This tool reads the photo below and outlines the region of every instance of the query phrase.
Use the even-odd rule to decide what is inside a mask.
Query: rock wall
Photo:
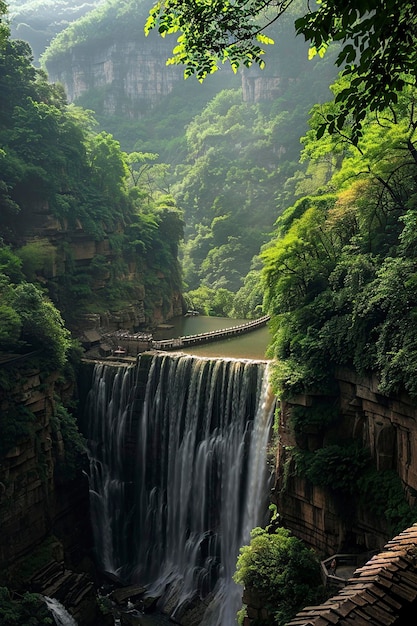
[[[30,412],[29,433],[15,436],[16,444],[8,450],[0,461],[0,526],[2,530],[0,537],[0,571],[4,573],[13,563],[28,554],[33,547],[39,544],[52,532],[65,526],[62,520],[71,508],[80,507],[75,516],[78,520],[76,527],[87,521],[83,529],[88,528],[88,487],[85,481],[75,486],[68,484],[61,494],[57,494],[55,475],[56,460],[65,456],[62,435],[52,424],[56,395],[73,394],[72,385],[64,386],[61,379],[58,384],[58,374],[43,376],[39,369],[28,363],[19,361],[19,366],[11,360],[7,363],[3,363],[0,372],[13,366],[14,385],[12,390],[0,389],[0,411],[3,434],[7,427],[20,427],[16,424],[15,407],[23,408]],[[72,491],[77,494],[76,500],[67,497]],[[63,540],[69,544],[70,540],[61,532]]]
[[[176,84],[184,80],[184,67],[176,65],[167,65],[167,59],[171,57],[175,39],[171,38],[162,38],[156,33],[152,31],[146,39],[139,31],[135,37],[128,35],[124,38],[120,35],[79,45],[62,55],[48,62],[47,69],[50,81],[60,83],[64,86],[69,102],[75,102],[87,92],[95,100],[95,111],[101,115],[124,117],[130,119],[140,119],[151,108],[158,104],[171,93]],[[293,77],[283,77],[281,62],[274,55],[268,62],[268,70],[264,71],[255,66],[243,69],[241,75],[242,95],[244,102],[253,103],[272,100],[280,97],[296,79],[298,67]],[[221,72],[232,72],[227,65]],[[301,54],[297,47],[296,54]],[[299,48],[303,49],[301,42]]]
[[[137,36],[118,39],[110,38],[77,46],[68,53],[50,62],[47,66],[50,81],[63,83],[70,102],[74,102],[87,91],[97,95],[97,109],[101,114],[122,116],[133,119],[139,118],[151,107],[160,102],[162,98],[171,92],[175,83],[183,79],[183,68],[175,65],[166,65],[167,58],[171,56],[173,44],[172,39],[166,40],[152,32],[147,39],[139,31]]]
[[[12,382],[12,388],[0,387],[0,411],[3,437],[6,431],[4,424],[18,424],[17,419],[7,421],[17,408],[27,411],[29,432],[14,435],[16,442],[0,460],[0,583],[20,592],[34,591],[47,595],[51,594],[70,605],[80,624],[94,624],[98,614],[92,578],[85,571],[91,568],[90,552],[91,542],[88,483],[86,477],[81,473],[73,480],[64,480],[57,472],[57,464],[65,459],[65,447],[62,434],[54,420],[56,398],[68,399],[74,395],[73,383],[66,382],[56,373],[46,375],[28,359],[15,359],[10,355],[8,362],[4,357],[0,366],[1,380]],[[54,576],[41,577],[42,569],[54,570]]]
[[[20,438],[19,443],[10,449],[1,461],[0,523],[2,530],[0,537],[0,569],[3,569],[16,559],[23,556],[33,545],[40,542],[51,529],[54,513],[54,466],[53,435],[50,421],[53,413],[55,384],[57,375],[51,375],[41,382],[41,374],[39,370],[25,368],[16,371],[16,385],[8,395],[3,390],[0,394],[0,410],[4,421],[15,404],[25,406],[36,418],[31,436],[27,438]],[[57,445],[60,433],[56,433]]]
[[[310,406],[314,400],[314,396],[299,396],[290,403],[282,402],[277,465],[277,481],[274,495],[283,525],[292,530],[294,534],[326,555],[340,551],[347,545],[356,545],[368,550],[380,550],[390,537],[390,530],[380,517],[376,518],[363,506],[359,506],[354,496],[337,500],[325,489],[313,485],[305,479],[295,474],[291,450],[298,442],[290,426],[290,415],[295,406]],[[339,369],[336,375],[339,388],[339,417],[336,423],[328,427],[323,434],[311,429],[305,436],[302,447],[312,451],[337,439],[355,439],[368,448],[379,470],[394,469],[402,480],[409,503],[414,506],[417,486],[417,407],[407,395],[389,398],[379,393],[377,379],[360,377],[347,370]],[[351,513],[346,520],[346,511]]]
[[[38,203],[22,209],[18,235],[20,239],[20,244],[43,241],[50,247],[49,266],[42,270],[43,274],[40,280],[50,286],[66,276],[88,273],[92,279],[89,285],[92,301],[98,296],[111,279],[110,267],[118,261],[118,251],[111,246],[111,238],[121,233],[122,226],[106,227],[106,235],[99,240],[85,230],[80,222],[70,226],[67,220],[60,220],[52,215],[47,203],[42,204]],[[155,326],[172,317],[182,315],[184,306],[181,293],[177,290],[172,291],[169,309],[163,305],[162,298],[156,300],[151,308],[146,296],[143,273],[147,268],[142,266],[139,270],[138,265],[133,258],[126,266],[124,273],[120,273],[116,279],[131,286],[132,301],[128,305],[112,306],[97,315],[71,315],[74,307],[73,300],[66,302],[56,299],[57,306],[61,311],[70,330],[80,337],[85,329],[101,328],[107,331],[122,329],[132,329],[142,326]],[[104,261],[101,270],[94,269],[94,262],[98,257]],[[157,278],[161,280],[166,277],[159,271]]]

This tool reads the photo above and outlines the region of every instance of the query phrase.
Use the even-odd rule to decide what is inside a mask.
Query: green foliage
[[[18,0],[10,3],[11,35],[13,39],[22,39],[29,42],[36,62],[43,51],[56,34],[67,27],[69,23],[80,17],[93,8],[97,0],[74,0],[70,5],[64,0]]]
[[[378,518],[386,520],[390,534],[393,536],[399,533],[417,521],[417,508],[409,505],[405,498],[404,487],[397,473],[393,470],[387,470],[377,471],[373,468],[371,468],[361,476],[358,481],[358,490],[359,500],[361,504]]]
[[[304,476],[315,485],[327,488],[334,492],[353,495],[357,492],[359,482],[364,471],[370,462],[369,452],[354,442],[350,442],[342,445],[335,444],[326,446],[313,452],[307,452],[298,450],[293,452],[296,463],[297,473]]]
[[[0,619],[1,623],[10,626],[22,626],[23,623],[26,626],[49,626],[53,624],[53,619],[42,597],[38,594],[26,592],[18,599],[5,587],[0,587]]]
[[[233,306],[234,294],[226,289],[221,288],[217,289],[210,288],[205,286],[202,286],[197,289],[185,293],[184,296],[192,309],[196,310],[205,315],[212,316],[228,317],[230,314]]]
[[[64,458],[58,458],[55,469],[57,477],[64,482],[73,479],[83,464],[83,459],[86,452],[86,443],[83,437],[78,430],[76,419],[62,403],[57,400],[55,407],[54,419],[53,422],[55,429],[61,433],[65,451]]]
[[[293,175],[305,166],[299,164],[299,134],[306,122],[308,111],[320,93],[308,94],[304,88],[308,79],[306,67],[297,63],[304,53],[291,39],[288,32],[281,32],[280,51],[291,49],[292,60],[291,72],[298,72],[297,81],[287,83],[281,97],[268,103],[252,104],[248,101],[243,102],[240,90],[222,90],[186,128],[188,154],[186,163],[173,173],[178,180],[171,188],[180,206],[184,209],[187,225],[184,252],[184,279],[190,290],[202,283],[214,288],[225,288],[237,292],[250,268],[253,257],[259,253],[260,246],[268,241],[270,231],[277,216],[294,197],[297,180]],[[317,78],[317,84],[323,89],[328,78],[327,74]]]
[[[162,301],[164,311],[169,311],[173,291],[181,290],[181,274],[177,257],[179,243],[183,234],[183,218],[171,196],[162,187],[168,170],[162,162],[146,168],[154,154],[138,152],[129,157],[109,132],[94,132],[95,121],[90,112],[66,103],[65,94],[60,86],[49,85],[45,72],[32,68],[30,48],[22,42],[8,42],[5,49],[0,51],[0,72],[2,76],[2,96],[0,106],[0,227],[5,245],[0,245],[0,289],[2,296],[2,333],[0,343],[3,348],[21,349],[24,341],[31,348],[41,348],[45,356],[50,359],[49,367],[62,367],[68,346],[68,335],[51,301],[58,302],[67,323],[76,323],[81,313],[120,308],[135,300],[149,298],[148,310],[152,312],[156,303]],[[98,254],[89,266],[74,259],[74,232],[81,229],[92,237],[104,254]],[[61,236],[52,244],[44,239],[34,239],[33,233],[39,232],[41,216],[45,206],[61,225]],[[28,285],[22,283],[23,277],[32,282],[40,282],[52,301]],[[125,7],[112,5],[118,16],[124,15]],[[7,299],[3,274],[9,278]],[[145,171],[139,169],[144,158]],[[126,16],[121,21],[130,22]]]
[[[388,106],[397,102],[397,94],[408,84],[415,84],[417,73],[416,33],[417,9],[413,0],[388,0],[382,12],[379,0],[336,0],[323,0],[295,21],[296,31],[311,43],[310,57],[323,56],[331,42],[338,42],[336,65],[343,68],[349,82],[336,98],[341,110],[335,115],[329,113],[322,121],[318,130],[319,139],[327,129],[331,134],[339,132],[348,118],[352,120],[352,138],[356,143],[363,132],[363,123],[368,107],[373,111],[381,112]],[[230,4],[214,3],[210,0],[200,0],[192,5],[186,0],[170,0],[155,3],[150,12],[145,28],[145,33],[155,27],[163,38],[166,34],[180,33],[170,63],[180,63],[185,65],[185,76],[196,75],[199,80],[216,71],[221,63],[229,62],[234,72],[242,65],[248,67],[254,63],[264,68],[264,46],[274,42],[267,34],[269,25],[282,18],[282,14],[289,11],[291,0],[271,2],[240,0]]]
[[[19,339],[21,334],[22,322],[20,317],[12,307],[2,304],[0,307],[0,350],[5,350],[12,349],[19,345]]]
[[[264,63],[262,59],[264,52],[260,44],[265,45],[273,43],[271,38],[260,34],[261,26],[255,19],[257,14],[265,9],[265,2],[256,0],[250,3],[245,0],[239,0],[232,5],[217,4],[206,0],[200,0],[191,6],[183,0],[170,0],[164,3],[159,2],[154,5],[150,12],[145,28],[146,35],[154,27],[163,36],[180,32],[172,57],[167,63],[185,64],[185,76],[196,75],[199,80],[203,80],[206,76],[218,70],[218,62],[228,62],[235,73],[240,65],[250,67],[254,62],[263,67]],[[288,0],[278,4],[280,13],[292,3]],[[199,29],[195,28],[195,23],[199,23]]]
[[[22,262],[18,256],[7,246],[0,245],[0,272],[6,277],[12,281],[17,282],[23,278],[22,269],[21,271]],[[1,288],[4,289],[7,281],[6,282],[3,276],[1,278]]]
[[[0,296],[2,304],[0,306],[0,349],[19,352],[23,349],[40,350],[44,356],[49,362],[46,369],[64,366],[66,355],[70,344],[68,331],[65,327],[60,313],[46,295],[35,285],[22,280],[23,276],[21,272],[22,260],[7,247],[0,245]],[[28,273],[34,272],[45,265],[51,247],[41,242],[39,246],[35,243],[29,245],[23,248],[22,256],[26,264]],[[31,269],[29,260],[33,264]]]
[[[42,273],[51,274],[52,266],[56,252],[56,250],[52,244],[46,239],[38,240],[30,242],[26,244],[16,251],[17,256],[22,260],[22,270],[27,280],[32,281],[36,279],[37,274]]]
[[[21,338],[34,349],[41,349],[47,356],[50,369],[59,368],[65,364],[66,354],[70,345],[69,332],[65,327],[61,315],[52,303],[42,293],[35,285],[28,283],[21,283],[15,287],[13,297],[13,306],[16,312],[20,317],[22,325]]]
[[[308,112],[328,82],[328,72],[322,70],[310,81],[315,64],[306,61],[306,47],[300,40],[295,44],[291,19],[284,19],[277,27],[277,43],[272,62],[279,62],[281,82],[277,98],[261,105],[249,105],[250,98],[243,104],[241,90],[230,88],[238,83],[225,73],[193,90],[189,84],[174,86],[174,91],[160,104],[150,110],[140,112],[141,117],[130,124],[114,115],[111,119],[104,115],[100,102],[108,93],[93,91],[90,101],[88,94],[83,97],[82,102],[100,112],[101,127],[116,129],[115,133],[133,151],[127,157],[130,183],[141,183],[140,193],[148,192],[149,186],[173,193],[179,206],[183,209],[187,224],[186,243],[183,249],[184,282],[189,289],[195,289],[203,282],[210,287],[238,291],[250,267],[251,259],[268,239],[273,223],[288,199],[292,200],[295,182],[292,178],[299,165],[299,135],[305,127]],[[131,1],[124,3],[122,18],[118,13],[121,8],[110,2],[77,23],[56,39],[45,57],[47,64],[75,46],[84,51],[111,26],[113,40],[118,40],[120,31],[126,38],[126,19],[129,14],[132,25],[136,24],[141,8]],[[164,162],[168,160],[179,166],[176,172],[154,158],[157,152]],[[280,64],[284,55],[292,58],[289,65]],[[203,112],[196,107],[198,103],[207,104]],[[229,87],[214,97],[216,89]],[[138,138],[132,147],[132,137]]]
[[[304,545],[302,541],[292,536],[289,530],[280,527],[274,532],[259,528],[252,530],[250,544],[241,548],[237,563],[237,570],[234,577],[236,581],[258,594],[265,607],[273,617],[273,624],[283,626],[304,606],[317,603],[322,598],[323,592],[321,585],[319,560],[315,553]],[[271,622],[264,621],[265,626]]]
[[[298,449],[292,449],[291,458],[295,460],[295,467],[298,474],[306,478],[313,484],[326,489],[336,497],[342,498],[340,502],[345,503],[347,498],[353,497],[358,504],[384,523],[389,534],[393,536],[417,521],[417,508],[408,503],[402,482],[395,470],[376,470],[368,451],[354,442],[346,442],[342,444],[328,445],[313,452],[309,452]]]
[[[109,2],[101,3],[79,19],[68,25],[66,29],[58,33],[45,52],[41,57],[41,64],[46,66],[68,50],[78,45],[91,46],[92,48],[101,42],[105,42],[112,38],[116,22],[127,37],[132,36],[139,37],[146,17],[146,10],[145,3],[134,0],[121,3],[117,0],[110,0]]]
[[[261,280],[261,265],[259,257],[254,257],[252,262],[251,269],[244,279],[244,284],[237,292],[233,300],[233,305],[231,317],[243,319],[254,319],[263,315],[263,292]]]
[[[343,75],[349,79],[348,85],[338,94],[336,101],[341,104],[340,112],[335,116],[329,115],[320,126],[318,137],[326,130],[333,133],[342,128],[346,119],[352,119],[352,137],[356,143],[363,131],[363,124],[367,109],[380,112],[397,102],[399,92],[408,84],[414,84],[417,74],[414,54],[410,54],[410,46],[415,50],[415,26],[417,19],[417,8],[413,1],[389,0],[381,13],[378,0],[372,0],[365,3],[360,0],[350,0],[349,2],[324,0],[316,11],[310,12],[295,22],[297,31],[305,36],[311,43],[313,54],[323,52],[332,40],[343,44],[335,64],[344,68]]]
[[[300,434],[304,432],[323,432],[328,426],[336,421],[339,413],[337,404],[329,398],[314,399],[312,406],[293,405],[291,412],[291,424],[296,434]]]
[[[5,24],[5,17],[7,13],[7,4],[1,0],[0,5],[0,48],[6,44],[7,38],[9,34],[9,28],[7,22]]]
[[[318,194],[304,197],[287,210],[277,221],[276,238],[261,252],[264,263],[265,306],[273,315],[271,326],[274,338],[269,354],[278,359],[276,381],[288,396],[310,390],[323,390],[336,365],[348,366],[363,374],[379,373],[381,390],[388,394],[405,388],[413,397],[416,393],[414,370],[417,362],[413,329],[415,321],[415,275],[414,218],[416,204],[415,159],[416,131],[415,92],[408,88],[400,97],[397,105],[386,111],[382,119],[369,114],[362,138],[355,145],[349,132],[317,140],[315,133],[309,133],[305,139],[304,156],[310,158],[311,169],[325,161],[333,163],[331,177]],[[313,128],[317,128],[320,112],[318,107],[312,117]]]

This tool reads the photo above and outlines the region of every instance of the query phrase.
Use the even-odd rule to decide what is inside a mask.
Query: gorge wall
[[[79,220],[73,225],[66,219],[59,219],[53,215],[47,203],[38,203],[22,209],[19,222],[21,231],[17,235],[21,244],[40,243],[47,244],[49,251],[48,262],[42,269],[39,279],[48,286],[51,296],[63,314],[68,326],[75,335],[82,337],[83,331],[101,328],[106,330],[131,329],[141,326],[155,326],[183,312],[183,301],[180,291],[171,285],[166,288],[169,278],[161,269],[157,272],[152,268],[147,268],[145,263],[138,264],[137,259],[133,258],[126,264],[120,263],[120,253],[116,246],[112,245],[112,241],[123,233],[123,225],[119,224],[112,228],[106,225],[104,236],[98,237],[84,228]],[[70,274],[76,282],[86,275],[90,277],[87,296],[90,301],[99,298],[104,289],[115,277],[115,271],[118,271],[117,280],[122,281],[124,285],[130,285],[132,297],[129,303],[108,303],[104,310],[101,305],[101,312],[96,314],[85,313],[74,315],[74,298],[70,296],[63,298],[66,293],[65,284]],[[154,281],[156,285],[152,299],[147,294],[144,277],[146,272],[150,275],[157,274]],[[57,287],[58,283],[63,286],[58,295]],[[77,298],[77,304],[81,302],[81,298]],[[100,259],[100,268],[96,265]],[[165,302],[169,299],[168,308]]]
[[[75,393],[72,381],[65,381],[58,373],[46,374],[36,364],[34,356],[26,358],[10,356],[3,357],[0,366],[0,405],[2,440],[2,448],[7,450],[0,459],[0,584],[22,593],[29,590],[47,595],[51,593],[58,599],[66,600],[67,606],[82,625],[93,624],[98,614],[93,583],[87,572],[91,568],[90,551],[91,546],[87,481],[81,472],[70,478],[63,470],[69,451],[63,433],[56,418],[57,402],[69,402]],[[13,435],[16,443],[11,448],[6,443]]]
[[[166,61],[171,56],[175,41],[171,38],[163,39],[153,32],[146,39],[139,30],[135,36],[123,37],[123,34],[78,45],[63,54],[54,56],[46,65],[50,82],[58,82],[64,86],[69,102],[74,102],[87,93],[95,105],[96,112],[105,116],[118,116],[130,119],[139,119],[171,93],[176,84],[184,81],[184,68],[177,65],[167,65]],[[296,77],[284,77],[281,65],[273,60],[265,71],[255,67],[242,71],[241,78],[243,101],[254,103],[279,98]],[[226,65],[221,72],[233,76],[232,72]],[[199,84],[191,77],[194,82],[198,90]],[[226,87],[219,84],[219,90]]]
[[[339,391],[338,400],[339,419],[326,428],[324,434],[314,427],[305,432],[301,442],[295,435],[289,424],[290,413],[298,406],[311,407],[317,400],[317,396],[300,396],[289,402],[281,402],[280,437],[277,462],[278,468],[275,496],[282,524],[290,529],[299,537],[326,555],[342,551],[348,546],[361,546],[365,550],[381,550],[393,532],[380,516],[374,514],[363,502],[358,502],[354,495],[344,498],[342,502],[326,489],[315,485],[296,473],[292,448],[297,444],[310,451],[314,451],[336,440],[355,440],[369,449],[377,470],[394,470],[401,478],[409,504],[414,507],[417,485],[417,407],[406,394],[389,398],[380,394],[376,378],[364,378],[344,369],[339,369],[336,375]]]
[[[77,46],[48,63],[47,68],[50,81],[63,83],[70,103],[75,101],[87,91],[95,95],[98,105],[97,112],[106,115],[116,115],[134,119],[142,116],[148,108],[153,106],[172,91],[174,84],[183,79],[183,69],[175,65],[166,66],[166,61],[172,50],[172,40],[165,40],[153,33],[146,40],[140,31],[136,38],[116,39],[112,37],[103,40],[93,41]]]

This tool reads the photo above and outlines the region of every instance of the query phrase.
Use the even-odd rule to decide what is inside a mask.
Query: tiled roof
[[[410,624],[409,618],[405,614],[412,603],[416,602],[417,596],[417,523],[387,543],[382,552],[374,556],[362,567],[356,570],[344,589],[321,605],[312,607],[306,607],[286,626],[388,626],[392,624],[405,626]]]

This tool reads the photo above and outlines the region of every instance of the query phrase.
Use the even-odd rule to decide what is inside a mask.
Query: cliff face
[[[117,115],[133,119],[138,118],[172,91],[174,84],[183,79],[183,68],[173,65],[167,66],[166,61],[172,50],[172,41],[167,41],[152,33],[145,39],[139,32],[137,39],[107,40],[80,45],[47,65],[50,82],[59,82],[64,85],[69,101],[73,102],[88,91],[95,95],[97,100],[97,112],[104,115]]]
[[[33,434],[30,438],[21,440],[19,444],[10,449],[1,463],[0,515],[2,532],[0,538],[0,561],[2,569],[15,559],[21,557],[34,544],[38,543],[45,537],[51,526],[54,515],[55,504],[54,499],[54,470],[53,435],[58,443],[59,433],[53,434],[50,421],[53,411],[56,376],[50,376],[42,383],[39,370],[26,368],[17,373],[16,386],[7,396],[3,390],[0,394],[0,410],[4,418],[16,403],[29,410],[36,418],[33,428]]]
[[[10,356],[1,360],[0,373],[3,382],[7,379],[12,388],[7,389],[5,385],[0,388],[0,409],[3,437],[11,437],[10,428],[15,428],[14,443],[0,460],[0,583],[20,592],[31,590],[47,595],[51,592],[58,599],[63,600],[83,625],[95,623],[98,613],[92,580],[85,574],[74,572],[84,568],[91,546],[89,517],[88,484],[82,473],[70,480],[64,478],[59,469],[68,454],[62,432],[55,419],[57,398],[67,401],[74,394],[73,383],[66,382],[56,373],[46,375],[34,364],[35,360]],[[42,574],[45,569],[49,574]]]
[[[289,425],[289,417],[295,406],[310,406],[315,398],[311,396],[299,396],[291,404],[283,402],[281,408],[280,437],[277,464],[277,480],[275,496],[282,523],[298,536],[325,554],[331,554],[339,551],[347,545],[356,545],[368,550],[380,550],[390,537],[390,530],[384,520],[370,512],[366,506],[358,504],[354,494],[341,501],[335,498],[325,489],[313,485],[303,478],[295,474],[291,451],[296,442],[296,438]],[[313,451],[335,440],[335,434],[339,438],[356,440],[368,448],[378,470],[392,469],[396,471],[402,480],[409,503],[414,506],[417,486],[417,408],[408,396],[388,398],[378,393],[376,378],[365,379],[341,368],[337,373],[339,389],[339,420],[327,429],[324,436],[312,428],[304,437],[303,448]]]
[[[46,64],[50,82],[59,82],[64,86],[69,102],[76,101],[87,92],[95,104],[96,113],[106,116],[117,116],[133,119],[139,119],[151,108],[158,104],[171,93],[176,83],[184,81],[184,68],[176,65],[167,65],[167,59],[172,56],[172,49],[175,42],[169,38],[163,39],[152,31],[146,39],[139,31],[136,39],[129,36],[78,45],[65,54],[58,56]],[[280,97],[297,78],[282,77],[281,64],[273,60],[269,64],[268,71],[262,71],[256,66],[242,70],[241,79],[243,101],[250,103],[256,103],[275,99]],[[221,71],[233,74],[226,65]]]
[[[50,247],[50,259],[48,267],[43,267],[41,280],[52,289],[51,295],[64,317],[68,326],[76,335],[80,335],[84,330],[99,327],[105,330],[132,329],[141,326],[155,326],[174,316],[183,314],[182,294],[173,286],[169,284],[169,278],[161,271],[156,272],[153,268],[133,257],[128,263],[121,259],[119,251],[110,243],[123,232],[123,226],[106,227],[106,234],[99,239],[85,230],[80,222],[70,226],[67,220],[59,220],[52,215],[47,204],[38,204],[22,211],[20,223],[22,224],[20,236],[21,243],[46,242]],[[88,292],[82,297],[93,302],[99,300],[103,291],[114,279],[117,271],[116,281],[122,281],[124,286],[129,286],[132,298],[129,303],[108,302],[101,305],[101,312],[96,314],[81,314],[73,315],[74,301],[71,297],[65,297],[65,283],[71,275],[76,283],[79,277],[89,275]],[[146,291],[146,275],[153,276],[154,287],[152,297]],[[57,289],[60,284],[60,296],[53,293]],[[100,260],[100,267],[96,264]]]

